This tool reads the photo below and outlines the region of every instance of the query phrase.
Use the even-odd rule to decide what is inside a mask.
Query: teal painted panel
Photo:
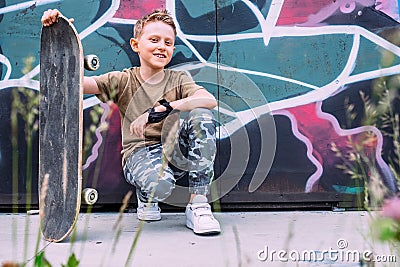
[[[325,35],[301,37],[288,37],[272,38],[266,47],[262,39],[247,39],[219,43],[218,56],[219,63],[236,68],[284,77],[316,86],[321,87],[333,81],[343,70],[347,62],[350,52],[350,48],[353,41],[353,36],[344,34],[334,34],[330,35]],[[267,98],[273,100],[282,99],[301,92],[296,92],[299,86],[290,84],[285,85],[286,89],[281,91],[282,94],[271,93],[265,92]]]
[[[355,67],[352,74],[358,74],[366,72],[373,71],[380,69],[385,65],[385,62],[383,61],[384,53],[387,53],[386,57],[391,57],[390,65],[396,65],[400,64],[400,58],[396,55],[365,38],[361,37],[360,40],[360,45]],[[388,67],[387,65],[384,67]]]

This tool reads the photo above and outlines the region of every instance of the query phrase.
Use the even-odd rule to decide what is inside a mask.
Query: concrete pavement
[[[293,211],[278,212],[274,211],[264,211],[260,212],[227,212],[215,213],[216,218],[220,221],[223,232],[217,236],[196,236],[185,225],[185,217],[183,213],[162,213],[162,221],[141,223],[136,218],[136,213],[125,213],[119,222],[119,213],[102,213],[80,214],[76,230],[76,240],[70,239],[61,243],[50,243],[43,240],[39,233],[39,215],[0,213],[1,228],[0,251],[0,262],[13,261],[20,263],[25,261],[29,267],[34,265],[35,251],[43,251],[46,258],[54,266],[60,266],[67,263],[68,258],[73,252],[80,262],[80,266],[360,266],[352,251],[367,254],[373,250],[374,255],[385,256],[385,262],[376,263],[376,266],[400,266],[399,255],[395,258],[387,245],[373,242],[369,236],[369,216],[367,212]],[[138,231],[140,232],[135,249],[129,254]]]

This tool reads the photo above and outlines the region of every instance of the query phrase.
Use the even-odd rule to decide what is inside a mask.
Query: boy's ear
[[[132,38],[130,40],[130,44],[133,51],[135,52],[139,52],[138,45],[138,39]]]

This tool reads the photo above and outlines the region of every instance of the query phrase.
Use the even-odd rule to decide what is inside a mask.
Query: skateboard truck
[[[95,204],[98,198],[98,193],[96,189],[92,188],[85,188],[82,192],[82,193],[81,197],[83,202],[89,205],[91,205]],[[84,58],[84,67],[85,69],[90,71],[94,71],[98,69],[100,65],[100,61],[98,57],[93,54],[89,54],[91,55],[86,55]]]
[[[88,205],[93,205],[97,202],[98,198],[98,192],[96,189],[92,188],[85,188],[82,192],[82,193],[81,197],[83,202]],[[29,215],[37,215],[39,214],[39,210],[33,209],[35,210],[28,210],[27,213]]]
[[[94,71],[98,69],[100,65],[100,61],[99,59],[96,55],[90,54],[92,55],[86,55],[84,58],[84,67],[85,69],[90,71]]]

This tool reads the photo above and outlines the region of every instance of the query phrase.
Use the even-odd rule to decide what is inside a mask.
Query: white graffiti
[[[3,79],[4,80],[8,80],[11,75],[11,64],[9,60],[5,56],[0,54],[0,63],[6,66],[7,68],[6,74],[5,75]]]
[[[293,115],[293,114],[286,110],[282,110],[278,111],[272,113],[275,115],[281,115],[285,116],[290,120],[293,134],[297,139],[301,141],[306,145],[307,151],[307,156],[311,163],[316,167],[316,171],[308,178],[305,188],[305,192],[312,192],[313,187],[319,180],[323,172],[323,166],[313,154],[313,145],[311,141],[305,136],[299,132],[296,118]]]
[[[26,9],[28,8],[35,7],[39,6],[46,5],[62,1],[63,0],[40,0],[36,1],[28,1],[12,5],[6,7],[0,8],[0,14],[4,14],[6,13],[13,12]]]

